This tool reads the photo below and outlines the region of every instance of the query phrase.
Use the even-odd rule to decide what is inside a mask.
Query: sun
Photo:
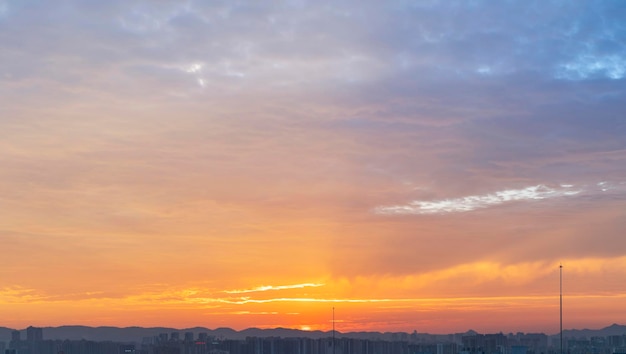
[[[307,325],[301,325],[300,328],[300,330],[305,331],[311,331],[311,327]]]

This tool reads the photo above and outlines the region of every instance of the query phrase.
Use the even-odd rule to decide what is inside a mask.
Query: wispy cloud
[[[11,287],[5,287],[0,289],[0,302],[9,303],[27,303],[39,301],[46,300],[46,296],[42,295],[35,289],[26,288],[18,286],[13,286]]]
[[[280,313],[275,311],[273,312],[267,312],[263,311],[259,312],[245,311],[233,311],[235,312],[231,312],[231,314],[236,315],[275,315]]]
[[[268,291],[278,290],[299,289],[309,287],[320,287],[325,284],[313,283],[304,283],[302,284],[285,285],[279,286],[270,286],[272,285],[265,286],[261,286],[254,288],[250,289],[234,290],[226,290],[223,292],[230,294],[237,294],[248,293]]]
[[[263,299],[254,299],[245,297],[238,299],[226,299],[222,298],[216,299],[203,299],[208,302],[217,302],[240,305],[247,304],[259,304],[280,302],[307,303],[374,303],[381,302],[404,301],[408,301],[405,299],[393,299],[391,298],[387,299],[379,298],[375,299],[357,298],[316,298],[312,297],[308,298],[292,297],[294,298],[286,297]]]
[[[512,189],[499,191],[492,193],[480,195],[473,195],[457,198],[427,201],[417,200],[404,205],[383,206],[375,208],[374,212],[378,214],[389,215],[416,214],[437,214],[466,212],[495,206],[507,203],[519,201],[533,201],[577,195],[583,191],[572,186],[564,184],[553,188],[543,185],[532,186],[521,189]]]

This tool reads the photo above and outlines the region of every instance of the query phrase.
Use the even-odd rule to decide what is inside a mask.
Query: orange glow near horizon
[[[564,328],[600,328],[626,318],[626,65],[623,3],[607,1],[592,2],[593,12],[567,2],[539,2],[529,9],[525,1],[467,2],[422,1],[260,2],[69,0],[61,2],[0,0],[0,314],[0,326],[17,328],[60,325],[266,328],[279,327],[329,331],[334,306],[338,331],[499,332],[558,332],[559,263],[563,263]]]
[[[489,332],[500,330],[556,333],[555,317],[558,313],[558,294],[545,294],[480,296],[476,294],[465,296],[447,296],[437,293],[438,282],[456,283],[465,278],[472,279],[473,285],[488,288],[507,283],[506,277],[516,277],[516,271],[537,267],[528,263],[502,267],[496,263],[480,263],[461,266],[456,269],[443,270],[417,276],[360,278],[352,280],[327,278],[320,282],[309,282],[296,284],[256,285],[236,289],[212,290],[200,285],[190,288],[154,287],[150,292],[134,293],[112,297],[99,293],[68,294],[56,295],[41,293],[35,289],[15,288],[0,289],[0,309],[10,318],[21,319],[4,324],[16,328],[22,328],[29,325],[50,326],[68,324],[63,314],[71,311],[74,324],[124,326],[162,326],[165,321],[172,327],[183,328],[202,326],[210,328],[231,327],[239,330],[251,327],[268,328],[282,327],[309,330],[329,331],[332,327],[330,310],[335,307],[337,316],[337,330],[341,332],[358,331],[428,331],[432,333],[462,332],[471,329]],[[578,291],[565,295],[566,315],[573,327],[592,310],[599,326],[626,303],[626,295],[619,293],[593,294]],[[565,263],[572,269],[568,276],[575,279],[605,267],[623,264],[626,260],[622,257],[608,262],[593,259],[571,260]],[[369,285],[359,297],[352,293],[363,284]],[[406,297],[410,293],[423,293],[424,297]],[[555,273],[554,269],[544,272],[553,278]],[[546,277],[540,272],[534,272],[534,277]],[[484,318],[483,313],[490,313],[489,318]],[[531,279],[522,280],[525,285]]]

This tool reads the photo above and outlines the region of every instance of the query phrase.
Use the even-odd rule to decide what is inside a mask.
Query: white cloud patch
[[[563,184],[553,188],[543,185],[530,186],[522,189],[515,189],[505,190],[483,195],[474,195],[457,198],[428,201],[416,200],[404,205],[384,206],[378,207],[373,211],[378,214],[389,215],[418,214],[439,214],[465,212],[491,207],[511,202],[522,201],[534,201],[561,197],[572,196],[584,191],[568,184]]]
[[[188,73],[197,73],[201,71],[204,65],[205,64],[198,63],[194,63],[182,68],[182,70]]]

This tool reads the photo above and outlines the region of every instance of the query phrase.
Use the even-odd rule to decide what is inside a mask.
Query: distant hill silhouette
[[[626,325],[613,324],[609,326],[601,329],[593,330],[595,329],[579,329],[563,330],[563,336],[566,337],[580,338],[584,337],[588,338],[594,336],[601,336],[622,335],[626,334]]]
[[[195,338],[200,333],[207,333],[210,337],[226,339],[244,339],[248,337],[280,337],[284,338],[305,337],[314,339],[332,337],[332,331],[304,331],[295,329],[283,328],[266,329],[250,328],[241,331],[237,331],[229,328],[222,328],[210,329],[202,327],[179,329],[167,327],[92,327],[75,325],[75,326],[43,327],[44,339],[59,339],[124,342],[141,342],[144,337],[154,337],[165,332],[168,336],[174,332],[178,332],[181,340],[186,332],[193,332]],[[612,325],[601,329],[579,329],[563,330],[564,337],[585,338],[595,336],[626,335],[626,326],[617,324]],[[346,333],[336,332],[336,336],[341,337],[377,340],[392,340],[408,336],[409,334],[401,332],[352,332]],[[13,329],[0,326],[0,341],[9,342]],[[474,331],[470,330],[464,333],[456,333],[457,336],[478,334]],[[21,339],[26,339],[25,329],[21,329]],[[425,333],[420,333],[419,336],[432,336]],[[431,335],[435,337],[444,337],[448,335]]]

